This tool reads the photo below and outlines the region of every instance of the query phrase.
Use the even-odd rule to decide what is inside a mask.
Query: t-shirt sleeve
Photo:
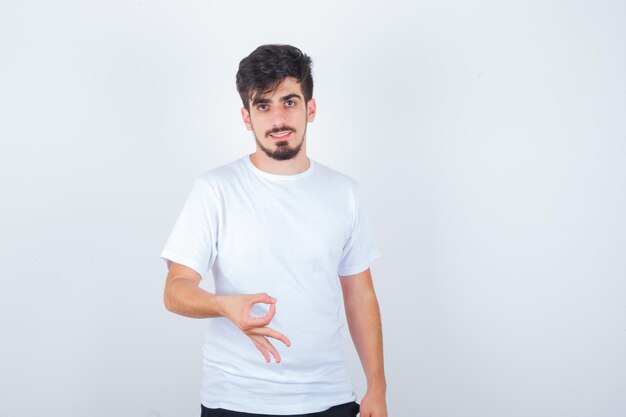
[[[382,255],[378,248],[373,231],[368,216],[363,195],[360,186],[357,182],[354,189],[352,209],[353,219],[353,225],[351,234],[344,247],[338,269],[338,275],[343,276],[356,274],[365,271],[375,259],[381,258]]]
[[[215,196],[209,185],[201,179],[196,179],[162,251],[160,258],[166,262],[168,270],[172,261],[186,266],[193,269],[203,277],[208,269],[212,266],[217,254],[217,243],[218,213]]]

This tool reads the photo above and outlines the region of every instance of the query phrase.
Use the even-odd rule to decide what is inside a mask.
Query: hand
[[[273,355],[277,363],[280,363],[280,354],[266,337],[271,337],[281,341],[287,346],[291,345],[290,340],[284,335],[277,331],[266,326],[270,323],[276,312],[275,305],[277,300],[265,293],[259,293],[257,294],[250,294],[227,296],[223,297],[224,312],[224,316],[228,318],[245,334],[249,336],[257,348],[263,355],[267,363],[271,361],[270,353]],[[252,317],[250,314],[255,303],[262,303],[270,305],[268,313],[261,317]]]
[[[386,403],[385,395],[385,391],[381,390],[368,390],[362,399],[360,406],[360,417],[388,417]]]

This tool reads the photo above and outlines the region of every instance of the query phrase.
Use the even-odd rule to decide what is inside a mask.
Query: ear
[[[307,103],[307,121],[309,122],[313,122],[316,114],[316,104],[315,99],[311,98]]]
[[[249,111],[244,107],[241,108],[241,113],[243,121],[247,129],[247,130],[251,131],[252,129],[252,127],[250,115]]]

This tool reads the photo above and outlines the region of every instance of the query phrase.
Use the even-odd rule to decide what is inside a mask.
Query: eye
[[[289,107],[291,107],[296,105],[296,102],[292,100],[288,100],[284,103]]]
[[[261,104],[257,106],[257,108],[258,110],[263,111],[267,110],[268,106],[267,104]]]

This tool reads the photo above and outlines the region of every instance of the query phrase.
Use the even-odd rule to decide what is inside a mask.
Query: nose
[[[282,106],[278,106],[278,108],[276,108],[272,109],[271,121],[273,127],[279,126],[286,125],[288,121],[288,117],[287,112]]]

